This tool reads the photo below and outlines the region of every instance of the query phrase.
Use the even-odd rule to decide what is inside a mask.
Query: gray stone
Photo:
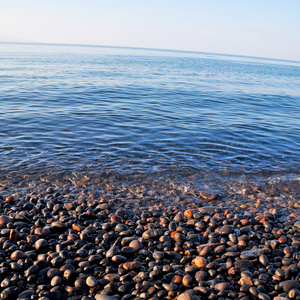
[[[300,287],[300,285],[298,281],[294,280],[285,280],[287,281],[283,281],[279,283],[279,287],[284,288],[282,289],[286,292],[290,292],[289,291],[294,288],[296,289],[299,289]]]
[[[238,269],[248,269],[253,267],[253,263],[251,261],[247,260],[239,260],[235,262],[235,267]]]

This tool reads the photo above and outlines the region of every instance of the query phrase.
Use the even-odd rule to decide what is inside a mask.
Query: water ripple
[[[98,47],[91,48],[74,46],[26,45],[1,44],[0,95],[0,152],[1,156],[0,171],[11,173],[27,173],[49,172],[56,174],[63,172],[111,172],[128,174],[161,172],[167,176],[173,173],[186,175],[215,172],[221,174],[248,174],[254,178],[259,174],[269,174],[279,172],[286,174],[298,172],[300,164],[300,120],[300,65],[285,62],[215,56],[211,55],[153,51]]]

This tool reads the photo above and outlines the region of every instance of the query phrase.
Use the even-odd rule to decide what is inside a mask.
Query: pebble
[[[17,250],[13,252],[10,257],[12,258],[10,259],[17,260],[24,258],[25,256],[24,252],[19,250]]]
[[[91,287],[92,288],[97,286],[98,284],[98,283],[97,279],[93,276],[89,276],[88,278],[87,276],[86,282],[87,286]]]
[[[198,256],[193,260],[193,262],[194,266],[198,268],[201,268],[206,266],[207,265],[207,261],[204,257]]]
[[[50,286],[57,286],[61,284],[62,280],[63,279],[59,276],[54,276],[52,279],[50,284],[52,285]]]
[[[129,245],[129,247],[133,248],[135,251],[135,252],[139,251],[142,247],[142,243],[140,241],[136,240],[132,240]]]
[[[291,290],[295,288],[296,289],[300,289],[300,285],[298,281],[294,280],[285,280],[287,281],[283,281],[279,283],[279,287],[281,287],[285,292],[289,292]]]
[[[194,298],[193,296],[188,293],[183,293],[179,295],[177,299],[178,300],[193,300]]]
[[[218,291],[222,291],[227,290],[230,286],[231,285],[227,282],[221,282],[223,283],[219,283],[214,286],[214,289]]]
[[[150,230],[146,230],[142,235],[142,236],[145,240],[152,239],[158,237],[158,234],[159,236],[158,230],[154,229],[148,229]]]
[[[47,240],[43,239],[40,239],[35,242],[35,246],[36,250],[39,250],[45,248],[48,244]]]
[[[234,228],[234,226],[232,225],[225,225],[222,227],[221,228],[219,232],[220,235],[228,235],[233,232]]]
[[[249,269],[253,267],[253,263],[251,261],[247,260],[239,260],[235,262],[235,267],[238,269]]]
[[[99,294],[95,295],[95,300],[117,300],[119,299],[106,295]]]
[[[5,225],[11,222],[10,218],[9,217],[5,215],[1,215],[0,218],[0,223],[1,225]]]

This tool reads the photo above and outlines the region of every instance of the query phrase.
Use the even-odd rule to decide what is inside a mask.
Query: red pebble
[[[112,223],[115,222],[121,223],[122,219],[118,216],[116,215],[112,215],[114,216],[111,216],[110,220]]]
[[[11,203],[15,203],[15,200],[13,196],[8,196],[5,200],[5,202]]]

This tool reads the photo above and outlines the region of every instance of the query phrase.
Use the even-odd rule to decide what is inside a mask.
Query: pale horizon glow
[[[131,47],[203,52],[250,56],[300,61],[300,40],[299,36],[300,28],[300,0],[281,1],[277,0],[270,1],[246,0],[216,0],[212,1],[200,0],[188,0],[184,2],[177,0],[154,0],[150,1],[136,0],[112,0],[108,1],[98,0],[50,0],[0,0],[0,42],[25,42],[93,45]]]

